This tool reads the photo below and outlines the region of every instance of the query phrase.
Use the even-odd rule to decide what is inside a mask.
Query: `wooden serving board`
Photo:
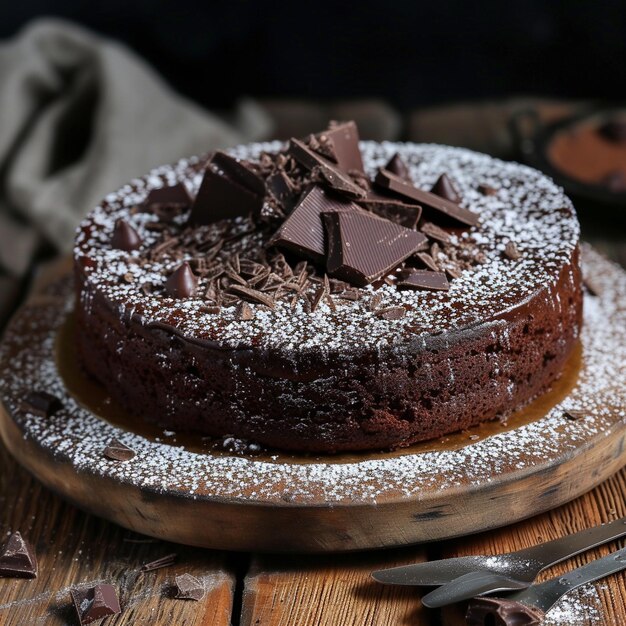
[[[508,524],[553,508],[591,489],[624,465],[626,390],[626,273],[587,247],[584,252],[584,270],[595,277],[596,295],[586,295],[586,314],[580,347],[553,390],[502,423],[496,421],[456,435],[396,452],[318,457],[269,452],[253,457],[217,450],[214,442],[157,430],[126,415],[77,366],[73,351],[71,306],[72,287],[66,266],[55,279],[46,283],[15,316],[0,347],[0,382],[1,386],[0,435],[12,455],[42,483],[85,510],[143,534],[191,545],[232,550],[324,552],[404,545],[459,536]],[[50,418],[38,417],[19,409],[24,396],[36,387],[61,397],[63,408]],[[138,456],[124,463],[109,461],[101,455],[105,446],[114,436],[136,450]]]

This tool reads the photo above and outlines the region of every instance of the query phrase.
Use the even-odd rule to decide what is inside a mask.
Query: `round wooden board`
[[[224,452],[212,442],[161,431],[128,418],[93,382],[83,377],[72,353],[72,285],[67,270],[36,293],[15,316],[0,347],[0,379],[3,403],[0,412],[0,435],[13,456],[44,484],[83,509],[141,533],[186,544],[229,550],[314,552],[341,551],[404,545],[463,535],[505,525],[558,506],[594,487],[623,466],[626,405],[626,274],[589,248],[584,248],[584,271],[593,278],[597,295],[586,295],[582,344],[553,390],[503,423],[497,421],[440,440],[389,453],[310,457],[268,452],[255,456]],[[50,418],[35,416],[22,408],[23,398],[34,389],[49,391],[61,399],[64,407]],[[124,463],[105,460],[101,451],[114,436],[136,450],[136,457]]]

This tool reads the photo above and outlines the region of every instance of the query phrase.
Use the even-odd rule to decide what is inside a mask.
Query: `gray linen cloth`
[[[67,252],[71,247],[75,228],[81,217],[111,191],[153,167],[182,157],[271,135],[271,123],[267,115],[251,101],[243,101],[229,124],[173,92],[151,68],[126,47],[64,21],[46,18],[34,21],[13,39],[0,44],[0,322],[14,295],[16,280],[28,270],[37,251],[45,243],[49,248]]]

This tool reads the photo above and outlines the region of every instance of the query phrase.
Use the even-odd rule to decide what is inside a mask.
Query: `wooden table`
[[[294,556],[219,552],[185,547],[150,539],[79,511],[39,485],[0,446],[0,539],[17,529],[34,544],[39,560],[39,577],[35,580],[0,579],[0,623],[6,626],[77,624],[69,593],[70,587],[92,581],[111,582],[119,589],[123,612],[103,622],[107,625],[247,626],[428,625],[452,626],[463,622],[461,607],[432,612],[420,605],[420,589],[382,586],[368,576],[375,569],[457,555],[501,552],[518,549],[626,515],[626,468],[589,493],[564,506],[530,520],[502,529],[454,541],[407,548],[344,555]],[[626,576],[621,573],[586,589],[572,610],[563,610],[548,617],[546,624],[601,626],[626,623]],[[174,599],[171,588],[175,575],[187,572],[203,579],[208,594],[199,602]],[[545,577],[553,576],[617,548],[610,544],[550,570]],[[172,552],[179,554],[175,566],[141,574],[141,565]],[[614,255],[615,248],[601,246]]]

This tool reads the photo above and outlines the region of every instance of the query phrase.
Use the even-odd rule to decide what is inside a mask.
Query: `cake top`
[[[255,201],[255,180],[231,168],[226,156],[206,162],[206,157],[185,158],[172,166],[163,166],[111,193],[83,221],[76,237],[75,258],[85,275],[85,297],[98,290],[117,309],[136,316],[145,324],[167,325],[185,337],[233,348],[250,346],[282,350],[323,350],[380,348],[413,338],[470,327],[518,305],[556,279],[578,243],[579,227],[571,202],[552,181],[535,170],[462,149],[435,145],[359,142],[363,170],[369,180],[377,179],[376,197],[384,200],[371,210],[359,189],[366,188],[353,168],[344,179],[315,164],[316,184],[299,190],[291,205],[275,201],[280,195],[279,182],[265,177],[265,185],[275,185],[257,216],[247,216]],[[277,142],[239,146],[227,152],[264,177],[263,164],[287,149],[283,143]],[[208,219],[200,201],[210,184],[218,187],[225,172],[243,191],[243,202],[232,208],[231,188],[220,190]],[[309,224],[292,218],[311,209],[325,214],[317,226],[326,244],[300,237]],[[146,211],[150,192],[165,188],[168,199]],[[355,243],[366,249],[384,241],[384,255],[354,253]],[[431,187],[443,196],[441,212],[430,210]],[[299,144],[310,151],[311,141]]]

